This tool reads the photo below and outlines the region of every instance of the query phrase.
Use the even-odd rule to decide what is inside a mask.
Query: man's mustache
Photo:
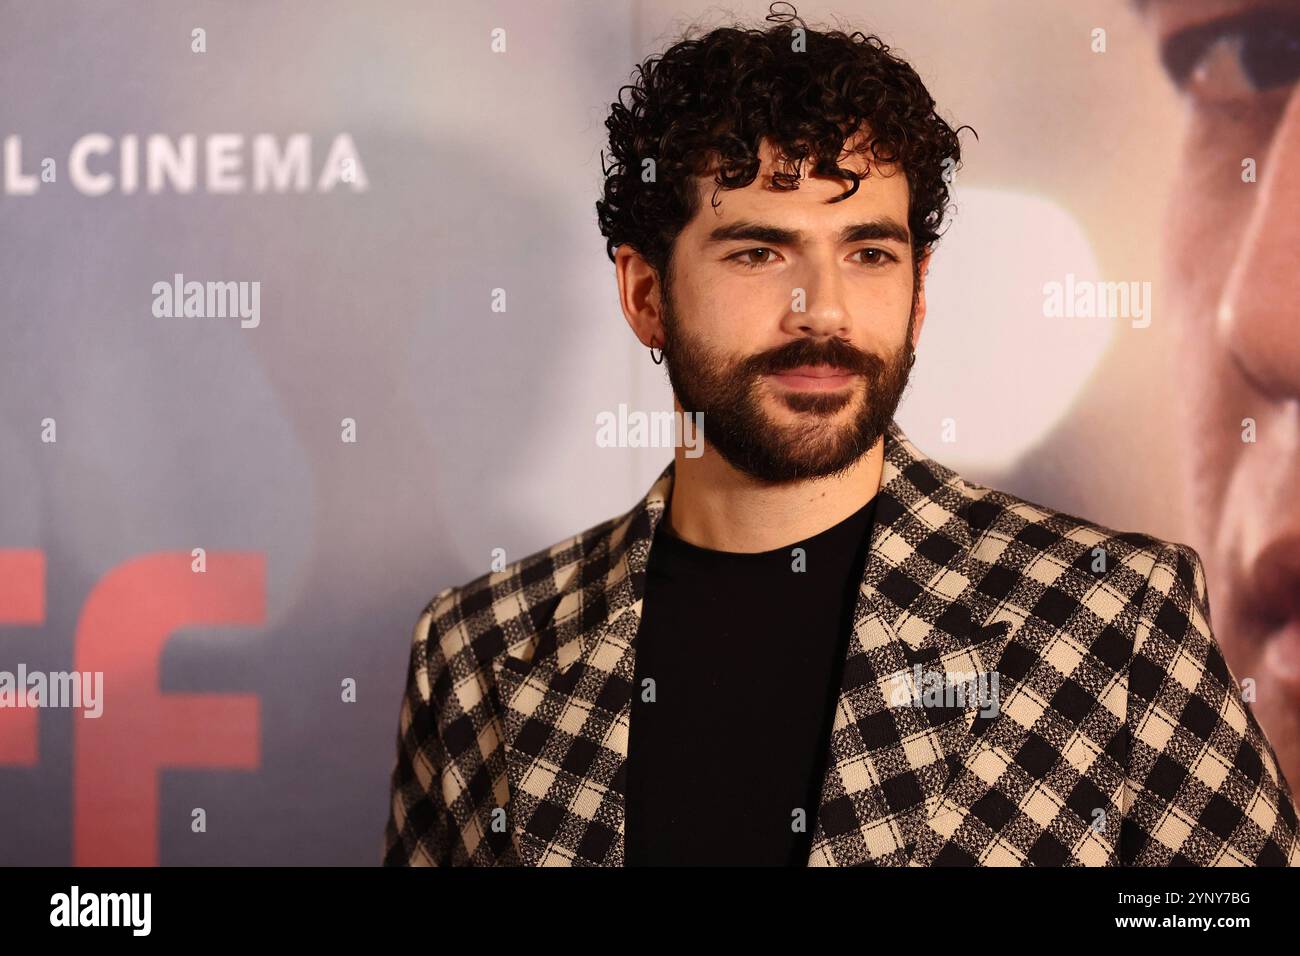
[[[825,365],[864,375],[876,376],[885,368],[885,362],[878,355],[861,350],[838,337],[825,340],[800,339],[779,348],[750,357],[744,363],[746,373],[756,375],[781,373],[798,367]]]

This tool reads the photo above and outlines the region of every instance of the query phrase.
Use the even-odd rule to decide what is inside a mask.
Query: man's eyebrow
[[[1163,5],[1163,0],[1128,0],[1128,6],[1133,13],[1140,17],[1145,16],[1153,7],[1157,7]]]
[[[709,233],[706,242],[710,244],[738,240],[752,241],[777,245],[799,245],[806,238],[801,231],[745,220],[735,222],[718,226]],[[850,225],[841,230],[839,241],[844,244],[867,240],[891,240],[905,245],[911,242],[910,232],[907,227],[890,217],[882,217],[877,219]]]

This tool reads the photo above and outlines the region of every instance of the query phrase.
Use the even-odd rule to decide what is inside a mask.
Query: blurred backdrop
[[[601,2],[74,2],[0,2],[0,244],[0,671],[104,671],[103,716],[89,719],[70,709],[0,709],[0,863],[371,864],[379,862],[401,692],[414,620],[434,592],[485,572],[497,547],[512,561],[631,507],[669,459],[672,450],[599,448],[595,416],[618,407],[671,410],[669,384],[625,325],[595,216],[606,110],[638,61],[692,27],[763,23],[767,3]],[[805,20],[877,33],[917,68],[952,125],[969,124],[953,220],[928,273],[929,315],[899,422],[921,449],[970,477],[1102,523],[1202,546],[1182,486],[1187,455],[1177,398],[1195,385],[1180,369],[1166,246],[1170,202],[1189,202],[1182,168],[1190,108],[1163,69],[1150,18],[1125,0],[852,0],[802,3]],[[1147,316],[1050,316],[1044,286],[1067,281],[1149,283]],[[246,312],[198,318],[161,300],[183,283],[236,283]]]

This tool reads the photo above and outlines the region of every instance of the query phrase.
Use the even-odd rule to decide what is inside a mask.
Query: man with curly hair
[[[703,414],[704,455],[676,457],[632,510],[507,567],[435,595],[417,622],[400,721],[385,863],[432,865],[1284,865],[1300,861],[1291,791],[1214,641],[1202,564],[1192,549],[1136,532],[1120,532],[972,483],[920,452],[894,421],[926,316],[924,280],[941,228],[960,145],[913,69],[876,37],[813,28],[773,6],[770,29],[724,28],[681,41],[642,64],[607,119],[611,159],[597,210],[629,326],[667,371],[679,413]]]

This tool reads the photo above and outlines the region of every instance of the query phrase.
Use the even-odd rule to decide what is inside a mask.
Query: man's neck
[[[737,470],[706,445],[704,454],[690,459],[680,445],[675,450],[675,474],[670,503],[670,529],[678,537],[697,546],[722,551],[752,553],[772,550],[807,539],[839,523],[865,506],[878,492],[882,475],[884,437],[849,469],[838,476],[779,485],[764,484]]]

